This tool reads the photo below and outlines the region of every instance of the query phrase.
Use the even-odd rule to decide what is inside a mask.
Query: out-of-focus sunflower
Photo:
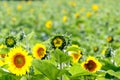
[[[96,72],[96,71],[101,69],[102,65],[100,62],[93,57],[89,56],[87,59],[87,61],[82,63],[81,65],[84,69],[89,71],[90,72]]]
[[[51,20],[48,20],[45,24],[46,28],[50,29],[52,27],[53,23]]]
[[[46,48],[43,44],[39,44],[39,43],[35,45],[32,50],[33,52],[33,57],[34,57],[38,59],[43,59],[41,58],[45,57],[46,53]]]
[[[75,13],[74,16],[75,18],[79,18],[80,16],[80,14],[79,13]]]
[[[113,37],[112,36],[108,36],[107,38],[107,42],[109,42],[109,43],[113,42]]]
[[[16,47],[12,48],[8,54],[8,58],[7,56],[6,60],[8,64],[8,70],[12,73],[17,75],[17,76],[21,75],[19,76],[25,75],[28,71],[29,73],[29,69],[31,65],[32,61],[32,57],[30,56],[28,56],[28,52],[20,47]]]
[[[17,9],[18,11],[22,10],[22,5],[20,3],[18,6],[17,4]]]
[[[92,5],[92,10],[97,11],[99,10],[99,6],[95,4]]]
[[[62,20],[63,20],[64,23],[67,22],[68,19],[67,16],[63,16]]]
[[[91,12],[87,12],[86,15],[88,18],[92,16],[92,13]]]

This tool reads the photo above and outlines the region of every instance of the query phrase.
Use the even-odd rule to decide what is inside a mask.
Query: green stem
[[[60,64],[60,70],[64,69],[63,68],[63,64],[61,62]],[[61,80],[63,80],[63,76],[61,74],[60,79]]]

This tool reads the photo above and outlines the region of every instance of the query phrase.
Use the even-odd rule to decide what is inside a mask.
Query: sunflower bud
[[[52,46],[54,49],[58,48],[62,50],[66,45],[66,41],[64,37],[65,36],[56,36],[52,38],[51,42]]]
[[[7,47],[14,47],[16,45],[16,41],[14,37],[13,36],[9,36],[5,39],[5,43]]]

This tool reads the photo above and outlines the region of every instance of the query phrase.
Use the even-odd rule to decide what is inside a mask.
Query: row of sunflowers
[[[52,0],[26,1],[0,1],[0,59],[0,80],[120,80],[120,63],[119,59],[120,55],[120,26],[119,19],[120,15],[119,4],[119,0],[114,1],[112,0],[56,0]]]

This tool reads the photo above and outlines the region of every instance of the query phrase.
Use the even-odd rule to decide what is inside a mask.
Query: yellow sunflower
[[[74,16],[75,18],[79,18],[80,16],[80,14],[79,13],[75,13]]]
[[[108,36],[107,38],[107,42],[109,42],[109,43],[113,41],[113,37],[112,36]]]
[[[16,74],[18,77],[20,75],[21,76],[26,74],[26,72],[29,72],[29,69],[31,65],[32,59],[32,57],[30,56],[28,56],[28,52],[20,47],[15,47],[13,48],[12,48],[8,54],[8,57],[6,59],[7,62],[9,67],[8,66],[8,70],[14,74]]]
[[[46,47],[42,44],[36,44],[33,48],[33,56],[38,59],[42,59],[46,54]]]
[[[5,60],[4,59],[6,56],[6,54],[0,54],[0,66],[3,66],[5,64]]]
[[[53,23],[51,20],[48,20],[45,24],[46,28],[50,29],[52,27]]]
[[[99,6],[95,4],[94,5],[93,3],[92,8],[94,11],[98,11],[99,10]]]
[[[62,50],[66,45],[66,41],[64,37],[65,36],[54,36],[56,37],[52,38],[51,43],[53,48],[56,48],[54,49],[58,48]]]
[[[63,16],[62,20],[63,20],[64,23],[67,22],[68,19],[67,16]]]
[[[77,51],[68,51],[71,53],[69,54],[72,58],[72,62],[74,63],[77,63],[82,56],[81,51],[79,50]]]
[[[96,72],[96,71],[101,69],[102,65],[100,62],[93,57],[89,56],[87,59],[87,61],[82,63],[81,65],[84,69],[89,71],[90,72]]]

